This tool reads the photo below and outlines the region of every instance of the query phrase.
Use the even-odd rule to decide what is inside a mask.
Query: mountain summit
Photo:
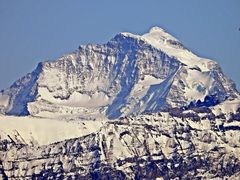
[[[178,40],[159,27],[155,27],[142,36],[129,33],[119,33],[106,44],[98,45],[83,45],[72,53],[65,55],[54,61],[48,61],[39,63],[36,69],[17,81],[9,88],[0,92],[0,179],[156,179],[240,179],[240,99],[234,83],[223,74],[218,64],[211,60],[199,57],[191,52]]]
[[[11,115],[24,115],[47,116],[66,115],[68,114],[91,118],[101,117],[110,119],[114,119],[133,114],[140,114],[148,112],[156,112],[176,107],[186,109],[193,106],[200,106],[205,105],[210,106],[218,104],[229,98],[234,98],[238,97],[238,93],[233,82],[226,77],[217,63],[211,60],[199,57],[188,50],[175,38],[159,27],[152,27],[149,32],[143,35],[136,35],[129,33],[119,33],[112,39],[108,43],[100,45],[82,45],[74,52],[63,56],[56,60],[43,62],[39,64],[35,70],[17,81],[9,88],[1,92],[0,97],[0,106],[3,113]]]

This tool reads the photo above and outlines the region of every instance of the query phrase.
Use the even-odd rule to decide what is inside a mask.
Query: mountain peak
[[[147,33],[146,33],[142,35],[135,34],[128,32],[122,32],[116,35],[119,36],[119,35],[121,36],[133,38],[138,39],[144,40],[153,39],[156,41],[158,41],[164,43],[166,41],[174,41],[179,43],[179,40],[178,40],[174,37],[171,35],[165,30],[160,27],[156,26],[155,26],[151,28],[150,29]]]
[[[163,29],[157,26],[155,26],[151,28],[148,33],[144,34],[143,37],[150,38],[152,38],[156,40],[165,41],[169,40],[177,42],[179,42],[179,40],[178,40]]]
[[[150,28],[149,32],[151,33],[154,32],[160,32],[158,31],[162,32],[165,32],[165,30],[160,27],[156,26],[152,26],[154,27]]]

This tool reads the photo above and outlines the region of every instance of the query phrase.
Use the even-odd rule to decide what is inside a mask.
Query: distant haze
[[[97,43],[105,43],[118,33],[127,31],[137,34],[143,34],[151,27],[156,25],[161,27],[177,38],[188,48],[200,56],[212,59],[218,62],[221,66],[224,72],[240,87],[240,33],[239,29],[240,25],[240,13],[239,9],[240,5],[240,0],[233,0],[229,1],[223,0],[204,0],[198,1],[186,0],[158,1],[154,0],[144,1],[130,0],[114,1],[110,0],[94,1],[81,1],[75,0],[69,1],[51,0],[34,1],[26,0],[23,1],[14,0],[10,1],[0,1],[0,89],[7,88],[16,80],[34,69],[38,62],[50,59],[55,59],[64,54],[75,50],[80,44]]]

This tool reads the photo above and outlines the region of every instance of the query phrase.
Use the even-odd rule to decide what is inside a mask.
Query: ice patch
[[[72,107],[81,107],[92,108],[101,106],[105,106],[109,104],[111,102],[111,98],[110,98],[105,94],[102,92],[95,92],[94,94],[90,95],[77,92],[73,92],[69,97],[68,99],[64,99],[56,98],[49,92],[47,88],[39,88],[39,94],[41,95],[41,99],[43,99],[49,101],[49,102]]]

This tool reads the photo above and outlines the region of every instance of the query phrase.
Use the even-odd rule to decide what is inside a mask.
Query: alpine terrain
[[[125,32],[118,34],[106,44],[94,45],[80,45],[78,49],[53,61],[46,61],[39,63],[35,70],[15,82],[12,86],[7,89],[0,91],[0,179],[159,179],[240,179],[240,95],[235,86],[234,82],[224,75],[220,67],[215,61],[197,56],[190,51],[177,39],[159,27],[153,27],[146,34],[138,35]]]

